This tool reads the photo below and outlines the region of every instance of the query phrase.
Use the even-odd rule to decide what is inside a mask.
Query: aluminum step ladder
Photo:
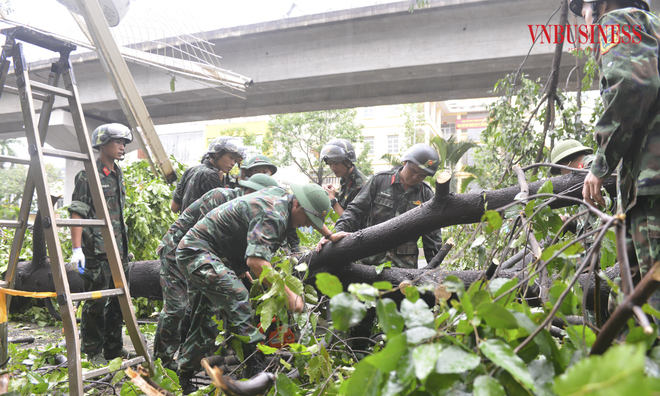
[[[38,206],[42,217],[34,221],[42,221],[59,306],[66,338],[70,395],[83,395],[83,380],[103,374],[103,369],[82,373],[80,344],[73,302],[108,297],[118,297],[125,324],[138,357],[123,363],[131,365],[142,363],[153,373],[153,365],[138,326],[104,197],[81,105],[69,56],[76,46],[51,36],[22,27],[1,30],[7,39],[0,56],[0,96],[3,92],[17,94],[20,100],[28,144],[29,159],[6,156],[0,156],[0,161],[26,164],[30,164],[20,210],[18,221],[0,221],[0,226],[16,228],[5,279],[1,286],[12,290],[16,279],[18,259],[26,231],[33,194],[36,188]],[[106,249],[115,288],[101,291],[77,293],[70,292],[67,276],[58,234],[58,227],[76,227],[81,226],[100,227]],[[98,219],[56,219],[51,202],[43,156],[51,156],[83,161]],[[76,134],[81,152],[48,149],[43,147],[54,102],[57,96],[67,98]],[[22,41],[59,53],[60,59],[52,64],[47,84],[30,80],[24,57]],[[7,362],[7,322],[0,323],[1,361]],[[17,87],[5,86],[10,63],[13,61]],[[34,103],[35,99],[43,101],[38,122]],[[65,88],[57,87],[61,76]],[[10,302],[8,297],[7,308]]]

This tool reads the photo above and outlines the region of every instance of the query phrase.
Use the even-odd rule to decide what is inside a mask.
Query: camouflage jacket
[[[127,261],[128,251],[127,229],[124,221],[123,212],[125,203],[126,191],[122,170],[118,165],[114,164],[114,171],[110,171],[98,158],[96,164],[105,200],[115,237],[118,250],[122,261]],[[69,213],[76,213],[87,219],[92,219],[97,217],[86,173],[83,169],[76,175],[72,201],[68,209]],[[82,240],[83,253],[87,257],[102,260],[106,258],[106,251],[100,228],[96,227],[83,227]]]
[[[634,205],[637,195],[660,195],[660,121],[660,76],[658,58],[660,35],[660,19],[652,13],[633,8],[624,8],[609,12],[600,18],[599,24],[607,34],[600,35],[596,50],[600,74],[600,89],[604,111],[595,128],[598,148],[590,171],[596,176],[602,178],[610,175],[618,165],[618,194],[619,206],[624,212]],[[612,39],[612,31],[618,39]]]
[[[198,199],[204,194],[209,191],[216,188],[233,188],[237,187],[236,182],[230,177],[226,175],[221,179],[218,169],[214,167],[209,159],[204,159],[201,165],[189,168],[183,173],[181,182],[177,187],[173,196],[173,200],[181,205],[182,212],[190,205]]]
[[[201,253],[208,252],[222,259],[236,274],[241,274],[249,270],[245,262],[248,257],[257,257],[269,261],[291,231],[289,224],[289,219],[293,201],[284,189],[277,187],[271,187],[255,193],[234,199],[211,211],[192,228],[188,231],[179,244],[177,253],[185,249]],[[187,268],[186,273],[191,273],[197,268]]]
[[[348,206],[336,224],[335,230],[353,232],[358,230],[366,217],[366,227],[382,223],[414,208],[429,200],[433,197],[433,192],[429,185],[423,182],[404,191],[404,187],[400,180],[400,168],[394,169],[377,173],[366,182],[358,195]],[[391,260],[393,266],[404,268],[417,268],[418,248],[415,239],[388,251],[362,260],[363,263],[377,265]],[[441,228],[422,237],[425,255],[428,263],[442,246]]]
[[[339,194],[337,197],[337,201],[343,209],[346,209],[349,204],[353,201],[358,194],[362,188],[367,179],[362,172],[359,171],[355,165],[353,168],[354,169],[349,176],[348,180],[343,178],[341,180],[341,184]]]
[[[177,246],[187,231],[195,225],[201,217],[205,216],[210,211],[223,204],[243,195],[243,190],[240,188],[231,189],[221,188],[216,188],[206,193],[199,199],[187,207],[186,209],[171,226],[158,247],[157,252],[161,258],[165,257],[167,259],[174,262],[170,264],[175,264],[175,254]]]

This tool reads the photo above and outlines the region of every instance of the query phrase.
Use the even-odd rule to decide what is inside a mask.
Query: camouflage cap
[[[259,173],[252,176],[247,180],[239,180],[238,182],[240,186],[244,187],[249,188],[256,191],[269,187],[279,187],[278,182],[272,177],[268,175]]]
[[[309,183],[311,184],[292,184],[291,187],[295,197],[297,199],[310,220],[318,230],[323,229],[324,221],[331,209],[330,200],[326,191],[319,185]]]
[[[267,166],[271,168],[272,174],[274,174],[277,172],[277,168],[267,156],[260,154],[261,155],[256,155],[243,162],[241,169],[249,170],[250,169],[259,166]]]

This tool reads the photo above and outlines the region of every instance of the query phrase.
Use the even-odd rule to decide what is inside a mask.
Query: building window
[[[366,118],[375,118],[376,114],[376,107],[366,107],[364,108],[363,109],[363,117]]]
[[[370,155],[374,155],[374,137],[372,136],[370,137],[364,137],[364,142],[365,148],[367,144],[369,146],[367,154]]]
[[[441,129],[443,135],[445,139],[448,139],[455,134],[456,130],[455,126],[455,122],[451,124],[442,124]]]
[[[388,147],[387,148],[387,153],[390,154],[398,154],[399,150],[399,136],[397,135],[388,135],[387,138]]]

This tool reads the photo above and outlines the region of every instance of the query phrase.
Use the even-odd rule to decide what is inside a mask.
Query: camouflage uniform
[[[348,206],[336,224],[335,231],[344,231],[353,232],[358,230],[366,217],[366,227],[382,223],[414,208],[431,199],[434,193],[428,184],[424,182],[409,188],[406,192],[400,180],[400,171],[402,167],[391,170],[380,172],[375,175],[366,182],[358,195]],[[363,264],[378,265],[391,260],[393,267],[408,268],[417,268],[418,250],[416,240],[412,240],[386,252],[375,255],[362,260]],[[422,237],[425,255],[428,263],[442,246],[441,228],[423,236]]]
[[[598,23],[611,33],[607,26],[617,26],[630,32],[641,30],[640,39],[633,34],[633,40],[622,35],[619,41],[612,42],[611,37],[600,37],[597,49],[597,60],[601,74],[600,88],[605,111],[596,125],[596,139],[599,145],[590,171],[597,177],[606,178],[618,167],[618,201],[620,210],[625,213],[640,267],[645,273],[659,257],[658,240],[660,236],[660,206],[658,201],[660,194],[660,101],[658,94],[660,87],[660,74],[658,62],[660,35],[660,19],[652,13],[633,8],[624,8],[612,11],[602,16]],[[649,302],[657,309],[660,305],[657,291]]]
[[[214,167],[210,160],[207,158],[203,160],[201,165],[189,168],[183,173],[181,182],[177,187],[173,196],[174,202],[180,204],[182,212],[190,205],[198,199],[205,193],[215,188],[237,188],[236,180],[225,174],[221,180],[218,168]]]
[[[239,335],[248,337],[250,345],[265,339],[252,323],[253,314],[248,297],[248,291],[237,276],[248,271],[245,259],[255,257],[270,261],[273,253],[278,249],[290,231],[289,222],[293,199],[282,188],[272,187],[231,201],[211,211],[190,230],[180,242],[177,252],[177,263],[187,279],[189,296],[192,310],[191,329],[183,346],[179,364],[179,375],[184,377],[200,367],[200,362],[203,357],[214,352],[214,341],[218,333],[217,328],[206,326],[213,314],[222,314],[229,330]]]
[[[158,248],[161,265],[160,270],[160,280],[163,292],[163,307],[160,314],[154,341],[154,359],[160,358],[164,366],[174,370],[173,358],[180,345],[182,327],[189,305],[187,295],[187,284],[186,279],[176,263],[176,252],[177,246],[187,231],[195,225],[199,219],[215,208],[244,194],[241,188],[232,189],[217,188],[208,192],[188,207],[171,226]]]
[[[367,177],[354,166],[352,171],[347,179],[341,177],[339,195],[336,197],[339,204],[343,209],[346,209],[359,193],[363,186],[367,180]]]
[[[81,320],[81,348],[88,356],[103,352],[107,356],[112,356],[123,347],[122,328],[123,317],[117,298],[104,298],[85,301],[83,305]],[[121,168],[115,164],[114,171],[110,171],[98,158],[96,163],[118,250],[121,258],[126,279],[128,282],[128,248],[127,231],[123,216],[126,190]],[[84,282],[85,291],[90,291],[114,288],[112,277],[100,228],[84,227],[82,234],[82,247],[86,260],[85,269],[81,276]],[[76,213],[84,218],[96,218],[96,214],[86,172],[82,170],[76,175],[72,202],[68,209],[70,213]]]

